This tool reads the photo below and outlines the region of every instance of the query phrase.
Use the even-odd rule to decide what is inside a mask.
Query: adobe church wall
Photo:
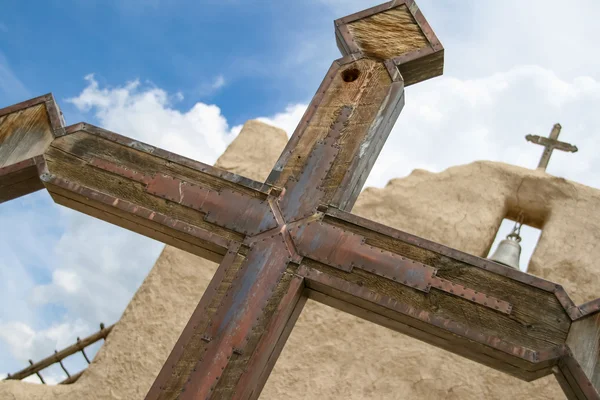
[[[544,228],[530,265],[530,272],[562,284],[577,304],[600,295],[596,264],[600,251],[600,191],[540,172],[492,162],[476,162],[469,165],[454,167],[438,174],[417,170],[407,177],[393,180],[383,189],[367,188],[359,198],[353,212],[365,217],[480,256],[486,255],[503,218],[519,208],[525,210],[531,224]],[[529,383],[521,381],[389,330],[309,300],[262,394],[261,399],[400,399],[565,399],[553,376]],[[215,264],[170,247],[166,247],[92,364],[77,383],[67,386],[50,387],[14,381],[0,382],[0,399],[143,399],[216,269]],[[258,180],[266,177],[287,141],[284,131],[251,120],[217,163],[219,167]]]

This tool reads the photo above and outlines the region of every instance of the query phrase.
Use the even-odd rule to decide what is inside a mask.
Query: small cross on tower
[[[547,138],[536,135],[526,135],[526,140],[530,142],[544,146],[545,148],[537,168],[545,171],[549,162],[551,156],[554,149],[571,152],[577,152],[578,148],[575,146],[565,142],[558,141],[558,137],[562,128],[560,124],[558,123],[554,125],[549,137]]]

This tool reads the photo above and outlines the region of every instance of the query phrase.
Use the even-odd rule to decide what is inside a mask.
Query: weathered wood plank
[[[250,196],[263,197],[270,188],[262,183],[230,172],[224,171],[204,163],[190,159],[89,124],[81,123],[66,128],[66,136],[53,145],[89,162],[92,158],[98,158],[111,162],[122,163],[123,167],[137,170],[139,169],[149,174],[165,173],[178,179],[187,180],[218,189],[225,188],[238,190]],[[138,150],[132,153],[131,149]]]
[[[85,203],[85,197],[70,194],[68,198],[61,195],[63,189],[57,188],[50,193],[53,199],[56,203],[126,229],[188,252],[204,258],[214,262],[221,262],[223,256],[226,252],[226,247],[219,246],[215,241],[212,242],[204,240],[198,239],[192,242],[188,241],[190,239],[189,235],[184,235],[177,231],[169,230],[156,224],[152,225],[142,218],[129,216],[119,211],[115,211],[105,206],[93,207]]]
[[[348,313],[420,340],[442,349],[462,356],[476,362],[504,372],[510,375],[526,381],[532,381],[550,374],[555,361],[539,364],[537,370],[531,371],[525,369],[526,364],[518,362],[513,364],[514,360],[508,359],[504,354],[476,343],[471,342],[449,333],[434,332],[425,324],[406,323],[402,315],[391,313],[383,308],[364,303],[366,308],[361,307],[352,296],[307,281],[309,298]]]
[[[396,327],[409,326],[416,337],[524,379],[529,380],[551,373],[551,369],[563,355],[571,318],[548,282],[533,279],[533,285],[528,275],[520,272],[505,274],[494,263],[428,243],[388,227],[383,228],[372,222],[331,208],[321,217],[296,223],[291,229],[291,235],[298,250],[304,257],[300,274],[305,277],[308,288],[335,300],[349,312],[356,312],[356,307],[397,321]]]
[[[399,73],[392,76],[384,63],[364,58],[354,61],[353,56],[334,62],[299,125],[268,178],[267,184],[284,188],[291,192],[290,182],[304,179],[305,168],[317,168],[314,159],[327,160],[325,167],[321,169],[318,176],[310,176],[310,184],[319,190],[306,198],[311,208],[315,208],[319,204],[338,204],[345,209],[351,208],[403,105],[403,86]],[[318,151],[323,144],[331,147],[331,151],[322,154]],[[298,216],[306,216],[305,212]]]
[[[188,378],[190,373],[203,354],[210,340],[205,333],[220,304],[229,293],[232,283],[239,272],[245,258],[239,251],[239,245],[232,245],[223,259],[214,276],[188,322],[146,397],[150,399],[176,399]]]
[[[390,60],[400,69],[406,86],[420,82],[442,74],[444,49],[434,32],[413,0],[394,0],[342,18],[335,21],[337,45],[343,55],[361,54],[381,60]]]
[[[547,345],[541,348],[523,346],[518,338],[503,336],[500,331],[496,332],[499,336],[474,324],[470,325],[454,320],[445,313],[439,313],[428,308],[420,308],[401,298],[389,296],[372,288],[363,280],[357,280],[357,283],[333,275],[331,270],[321,264],[306,260],[302,264],[309,266],[306,274],[302,269],[300,273],[305,277],[307,285],[311,290],[337,300],[335,304],[328,301],[327,305],[343,307],[340,309],[365,318],[364,309],[370,312],[369,320],[377,322],[381,316],[387,321],[384,325],[416,338],[503,371],[524,380],[532,380],[551,373],[551,367],[557,363],[560,352],[560,347],[549,348]],[[544,353],[551,354],[546,359],[542,359]]]
[[[582,370],[594,387],[600,387],[600,313],[596,313],[580,319],[573,322],[566,342],[569,347],[574,359],[577,361]]]
[[[258,398],[261,391],[290,333],[298,318],[307,299],[304,293],[304,283],[302,277],[294,273],[297,267],[292,264],[283,276],[276,288],[273,296],[265,308],[263,315],[254,328],[246,346],[242,354],[234,353],[213,393],[212,399],[245,399]]]
[[[151,177],[173,173],[165,182],[181,179],[191,188],[212,190],[215,195],[228,188],[236,188],[235,193],[239,193],[241,203],[255,199],[259,202],[266,200],[266,194],[223,178],[182,165],[85,131],[77,131],[58,138],[52,144],[45,154],[47,172],[44,176],[46,186],[57,202],[70,206],[89,214],[184,249],[217,261],[232,241],[242,242],[244,234],[208,221],[208,214],[180,199],[168,199],[168,187],[157,188],[166,194],[152,193],[148,190]],[[103,162],[115,167],[115,171],[103,166]],[[212,207],[220,207],[218,202]],[[155,186],[164,181],[158,180]]]
[[[44,103],[32,107],[17,111],[13,113],[0,117],[0,167],[3,167],[14,164],[43,153],[53,138],[53,132]]]
[[[43,184],[39,178],[39,168],[45,162],[41,156],[37,156],[7,167],[0,168],[0,203],[20,197],[44,188]]]
[[[44,95],[0,110],[0,203],[43,189],[43,185],[39,179],[38,169],[43,163],[42,155],[56,135],[62,133],[62,121],[52,95]]]

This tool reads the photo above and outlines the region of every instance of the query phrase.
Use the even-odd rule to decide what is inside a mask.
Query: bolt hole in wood
[[[353,82],[359,78],[360,72],[361,71],[356,68],[350,68],[341,72],[342,77],[343,81],[348,83]]]

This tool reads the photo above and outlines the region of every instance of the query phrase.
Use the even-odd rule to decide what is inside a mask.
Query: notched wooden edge
[[[326,296],[331,296],[312,286],[313,282],[325,286],[329,286],[333,289],[347,294],[403,315],[407,317],[441,330],[449,334],[457,336],[464,340],[470,341],[488,347],[512,357],[518,358],[532,365],[530,369],[524,367],[523,371],[533,373],[548,370],[543,376],[550,373],[550,368],[558,362],[565,354],[566,345],[558,346],[542,350],[535,350],[508,342],[499,337],[495,338],[472,329],[462,324],[443,317],[439,317],[426,311],[408,305],[396,300],[391,308],[388,304],[388,296],[380,296],[370,290],[353,283],[346,282],[339,278],[332,277],[301,263],[297,273],[305,278],[307,288],[312,291],[318,292]],[[535,375],[527,379],[521,377],[521,379],[529,381],[541,377]],[[348,303],[352,307],[362,308],[359,304]],[[370,313],[382,315],[373,310],[369,310]],[[407,326],[412,325],[399,321],[395,321]],[[365,293],[372,295],[373,299],[368,298]],[[346,287],[340,286],[341,281]]]
[[[35,177],[35,172],[31,172],[33,168],[37,169],[39,177],[45,167],[44,157],[40,154],[11,165],[0,167],[0,186],[3,188],[10,188],[15,192],[11,196],[5,197],[0,196],[0,203],[18,198],[42,189],[44,186],[42,182],[34,183]],[[44,103],[52,134],[55,138],[64,135],[64,120],[52,93],[43,95],[0,109],[0,117],[15,113]],[[22,180],[14,181],[14,176],[23,173]],[[1,184],[4,179],[5,185]],[[6,184],[6,179],[10,182]],[[9,177],[13,174],[13,178]]]
[[[337,209],[329,206],[326,215],[348,222],[352,224],[365,227],[374,231],[397,239],[410,244],[419,246],[429,250],[482,269],[537,288],[547,292],[556,294],[561,293],[561,289],[560,285],[509,267],[504,266],[495,262],[472,255],[419,237],[378,223]],[[568,295],[565,292],[561,304],[567,304]]]
[[[436,77],[443,74],[443,64],[444,50],[443,46],[428,22],[425,18],[414,0],[395,0],[358,12],[334,21],[335,33],[337,45],[342,55],[346,56],[354,54],[360,54],[360,50],[353,38],[348,28],[348,24],[361,19],[404,5],[408,8],[415,21],[428,41],[428,46],[398,56],[391,59],[391,61],[401,73],[402,66],[411,62],[418,60],[425,60],[434,57],[441,57],[441,68],[438,70],[432,69],[429,76],[423,79],[413,79],[409,77],[406,82],[407,86],[418,82]],[[389,65],[386,63],[391,77],[395,75]]]
[[[72,134],[82,131],[102,138],[117,143],[171,162],[179,164],[198,171],[204,173],[215,176],[233,183],[239,184],[248,188],[267,194],[272,187],[268,184],[252,180],[230,172],[224,171],[214,167],[192,159],[182,156],[176,154],[137,140],[97,127],[88,123],[80,122],[67,127],[64,134]]]
[[[559,360],[556,366],[553,367],[552,371],[563,391],[569,400],[577,400],[581,399],[592,400],[600,400],[600,396],[596,389],[577,361],[569,347],[565,345],[563,350],[563,355]]]
[[[13,113],[45,103],[52,131],[55,137],[63,135],[65,123],[57,103],[56,102],[52,93],[50,93],[40,96],[6,107],[0,109],[0,117]]]
[[[554,295],[572,321],[600,312],[600,298],[590,301],[577,307],[561,285],[546,280],[483,258],[478,257],[419,237],[354,215],[340,210],[334,207],[328,207],[326,215],[345,221],[358,226],[362,226],[382,234],[387,235],[412,245],[416,245],[456,260],[464,262],[470,265],[534,287]]]
[[[427,39],[431,48],[432,52],[443,51],[443,46],[417,5],[414,0],[394,0],[364,10],[335,20],[334,23],[337,38],[345,44],[346,51],[352,53],[358,50],[347,29],[347,25],[358,20],[370,17],[371,16],[404,5],[408,8],[416,22]],[[341,52],[345,55],[344,51]]]
[[[587,302],[579,306],[572,306],[572,315],[571,317],[573,321],[587,317],[599,312],[600,310],[600,298]]]

